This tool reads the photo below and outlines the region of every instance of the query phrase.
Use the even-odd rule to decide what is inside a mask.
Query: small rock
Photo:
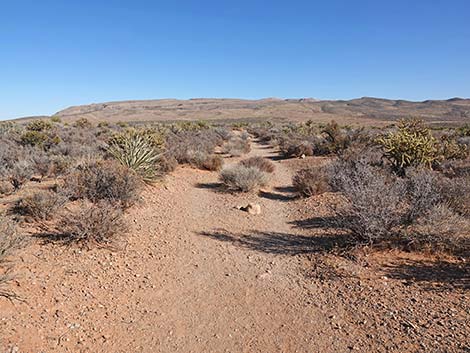
[[[253,204],[249,203],[246,207],[240,207],[241,210],[253,215],[257,215],[261,214],[261,206],[258,204]]]

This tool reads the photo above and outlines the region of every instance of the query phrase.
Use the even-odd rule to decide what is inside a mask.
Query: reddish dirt
[[[26,302],[12,301],[0,297],[0,352],[336,352],[453,352],[470,350],[470,306],[468,265],[461,261],[443,261],[423,255],[413,255],[401,252],[375,252],[363,250],[341,256],[326,252],[341,235],[326,228],[320,220],[328,216],[327,204],[332,195],[324,195],[306,200],[296,200],[290,187],[293,170],[306,161],[275,161],[276,167],[270,188],[257,195],[235,195],[219,192],[217,173],[180,168],[162,185],[146,189],[141,204],[131,209],[127,216],[131,229],[119,249],[94,249],[87,251],[34,239],[18,256],[15,265],[16,279],[10,285]],[[250,202],[261,204],[262,215],[251,215],[238,209]],[[255,144],[250,155],[277,156],[271,148]],[[226,163],[235,163],[237,159],[227,159]]]

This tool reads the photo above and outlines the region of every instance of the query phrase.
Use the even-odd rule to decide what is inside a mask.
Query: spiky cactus
[[[392,132],[384,136],[378,138],[377,141],[384,151],[384,156],[389,160],[396,171],[403,172],[405,168],[410,166],[423,165],[431,169],[435,163],[437,163],[439,158],[438,147],[438,141],[432,135],[428,128],[425,127],[423,121],[416,119],[408,119],[406,120],[401,120],[398,125],[398,131]]]

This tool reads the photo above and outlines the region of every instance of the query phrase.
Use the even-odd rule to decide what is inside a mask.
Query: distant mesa
[[[446,100],[429,100],[418,102],[370,97],[365,97],[348,100],[320,100],[313,98],[290,98],[286,99],[274,97],[255,100],[228,98],[195,98],[187,100],[171,99],[145,100],[136,100],[96,103],[70,107],[53,114],[60,117],[65,121],[73,121],[83,117],[95,122],[102,121],[115,122],[124,121],[146,122],[161,121],[198,120],[218,120],[283,121],[281,120],[325,122],[335,120],[344,124],[364,124],[385,125],[405,117],[419,117],[429,122],[448,124],[460,124],[464,122],[470,122],[470,99],[456,97]],[[33,119],[29,117],[22,120]]]

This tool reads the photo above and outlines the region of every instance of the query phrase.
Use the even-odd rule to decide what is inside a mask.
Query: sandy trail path
[[[18,267],[17,291],[28,296],[26,303],[1,302],[0,347],[18,346],[20,351],[31,352],[306,352],[340,350],[344,347],[327,332],[331,330],[321,309],[310,302],[311,296],[302,271],[302,258],[291,255],[302,251],[302,243],[290,242],[296,232],[286,218],[287,201],[291,198],[291,172],[279,161],[275,161],[276,168],[270,187],[259,195],[234,195],[218,192],[218,173],[181,168],[161,187],[147,189],[143,203],[133,208],[128,216],[131,227],[125,249],[114,252],[103,249],[84,251],[53,245],[34,244],[21,258],[22,262]],[[275,157],[274,149],[254,143],[249,156]],[[235,208],[251,201],[260,203],[262,215],[250,215]],[[227,164],[236,163],[238,159],[227,159]]]

